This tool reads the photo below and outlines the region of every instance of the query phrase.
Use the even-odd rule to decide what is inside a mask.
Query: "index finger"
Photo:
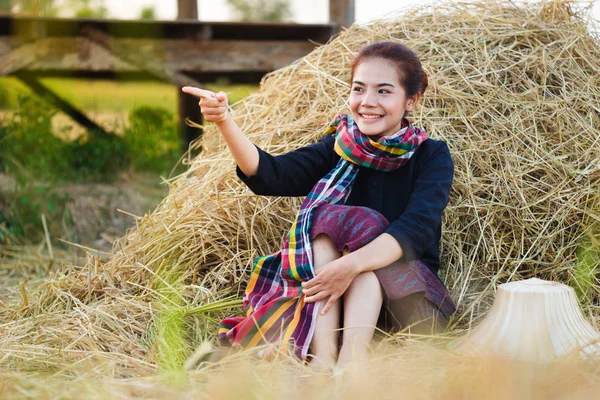
[[[183,93],[184,92],[201,98],[216,98],[216,97],[215,93],[210,91],[194,87],[188,86],[186,86],[182,88]]]
[[[325,315],[330,308],[332,307],[339,297],[332,295],[329,298],[329,299],[324,307],[321,312],[321,315]]]

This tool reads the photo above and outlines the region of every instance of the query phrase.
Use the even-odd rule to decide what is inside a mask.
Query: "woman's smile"
[[[373,121],[374,120],[378,120],[382,118],[384,116],[377,114],[367,114],[359,113],[359,116],[364,119]]]

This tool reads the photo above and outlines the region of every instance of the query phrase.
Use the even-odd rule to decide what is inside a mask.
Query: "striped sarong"
[[[247,348],[267,343],[280,342],[281,350],[287,352],[291,345],[296,355],[302,359],[306,357],[313,334],[318,314],[316,308],[318,303],[305,303],[301,283],[314,278],[313,254],[309,235],[313,215],[317,207],[323,204],[344,204],[350,193],[352,185],[361,166],[384,171],[396,170],[406,163],[421,143],[428,139],[426,132],[408,124],[395,134],[376,141],[361,133],[350,115],[338,115],[325,134],[335,134],[335,151],[341,157],[335,168],[316,183],[302,204],[298,214],[282,245],[282,249],[275,254],[255,259],[243,300],[246,316],[227,318],[222,321],[219,328],[219,338],[222,343]]]

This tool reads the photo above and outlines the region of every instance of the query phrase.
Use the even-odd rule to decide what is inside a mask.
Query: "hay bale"
[[[514,279],[534,277],[568,282],[575,268],[578,247],[600,220],[600,43],[589,31],[584,16],[573,13],[568,2],[518,6],[508,1],[476,4],[449,4],[411,10],[401,17],[364,26],[354,26],[300,60],[265,77],[258,92],[233,107],[236,120],[254,143],[276,155],[316,141],[334,115],[347,111],[345,103],[349,88],[349,64],[361,45],[382,40],[398,40],[416,51],[429,75],[430,84],[420,108],[413,113],[414,124],[426,128],[433,138],[446,140],[454,158],[456,171],[451,200],[444,217],[443,254],[444,279],[459,307],[457,322],[464,327],[483,313],[494,284]],[[158,318],[155,304],[169,302],[182,307],[209,302],[212,294],[242,290],[255,256],[276,252],[300,205],[300,199],[255,197],[235,176],[234,163],[214,127],[207,128],[204,152],[191,162],[188,172],[170,181],[170,193],[153,213],[140,218],[135,228],[115,245],[116,253],[105,265],[94,261],[38,288],[38,303],[23,307],[16,296],[12,307],[0,315],[15,322],[1,329],[0,349],[14,348],[19,343],[48,344],[35,350],[53,365],[66,365],[81,356],[55,352],[67,342],[70,349],[92,349],[99,358],[105,351],[123,355],[120,362],[143,370],[155,361],[156,348],[146,338],[145,327]],[[203,332],[199,319],[185,319],[192,339],[206,335],[214,339],[215,332]],[[28,364],[16,356],[3,358],[4,365],[23,369]],[[592,296],[600,294],[595,276]],[[43,324],[44,336],[34,330]],[[61,329],[68,324],[72,331]]]

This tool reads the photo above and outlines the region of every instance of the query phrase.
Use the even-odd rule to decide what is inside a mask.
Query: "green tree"
[[[12,1],[10,0],[0,0],[0,12],[11,11],[12,7]]]
[[[58,12],[57,8],[55,6],[55,0],[12,0],[13,10],[18,14],[30,15],[35,16],[56,16]],[[2,0],[3,4],[7,1]],[[8,9],[11,9],[10,4]],[[8,3],[12,3],[9,0]]]
[[[75,17],[80,18],[106,18],[108,15],[108,9],[104,5],[104,0],[72,0],[71,4],[73,8]]]
[[[283,21],[291,17],[291,10],[289,0],[227,0],[228,4],[233,7],[237,15],[237,18],[242,21],[259,21],[276,22]]]
[[[143,7],[140,14],[140,19],[143,20],[154,20],[156,19],[155,15],[155,11],[154,7],[150,6],[146,6],[148,7]]]

